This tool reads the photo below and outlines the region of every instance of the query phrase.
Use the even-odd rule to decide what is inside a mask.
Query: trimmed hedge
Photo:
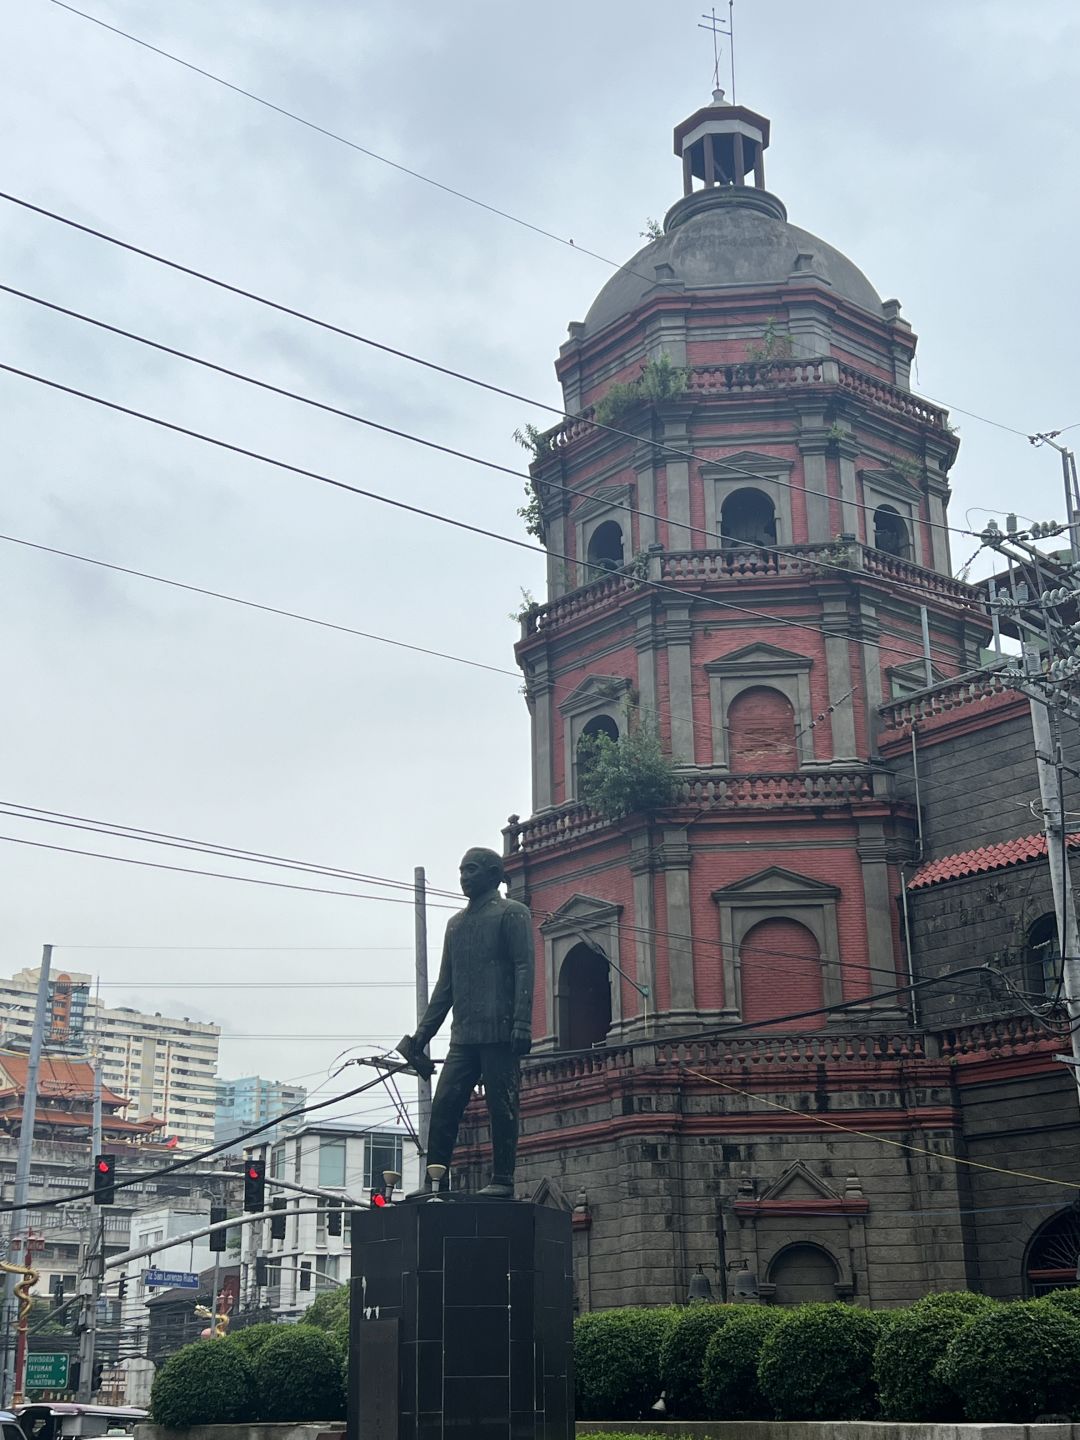
[[[970,1292],[945,1292],[925,1297],[908,1308],[894,1313],[878,1341],[873,1362],[881,1412],[885,1419],[909,1421],[954,1421],[963,1419],[963,1406],[957,1393],[934,1372],[959,1329],[996,1306],[995,1300]]]
[[[578,1419],[635,1420],[648,1412],[663,1390],[660,1368],[660,1352],[669,1327],[684,1313],[681,1307],[632,1307],[587,1313],[574,1321],[574,1361],[576,1378]]]
[[[280,1323],[266,1322],[246,1326],[230,1332],[222,1343],[226,1344],[245,1356],[253,1364],[256,1357],[267,1343],[281,1333],[283,1327]]]
[[[706,1418],[706,1411],[702,1387],[703,1365],[707,1348],[719,1328],[738,1311],[739,1306],[713,1303],[703,1303],[690,1306],[678,1316],[668,1330],[660,1350],[660,1371],[663,1391],[669,1411],[684,1419]]]
[[[954,1336],[934,1373],[962,1399],[966,1420],[1022,1423],[1034,1420],[1039,1414],[1058,1413],[1080,1416],[1080,1322],[1064,1306],[1040,1299],[1001,1305],[973,1319]]]
[[[345,1394],[340,1347],[324,1332],[308,1325],[275,1326],[279,1333],[268,1340],[255,1355],[254,1367],[259,1419],[267,1422],[286,1421],[336,1420],[345,1416]]]
[[[238,1349],[222,1341],[203,1340],[182,1348],[169,1358],[156,1374],[151,1390],[150,1411],[154,1422],[169,1428],[185,1428],[200,1424],[233,1423],[251,1420],[256,1402],[256,1388],[251,1363]]]
[[[702,1383],[706,1419],[772,1419],[772,1409],[761,1392],[758,1380],[758,1367],[764,1342],[783,1317],[783,1312],[767,1306],[743,1304],[730,1307],[732,1313],[710,1339],[704,1356]]]
[[[874,1312],[836,1302],[807,1304],[786,1312],[764,1340],[757,1374],[762,1393],[777,1418],[787,1420],[853,1420],[873,1415],[876,1400],[873,1378],[873,1357],[882,1326]]]
[[[1044,1297],[1048,1303],[1080,1319],[1080,1289],[1075,1288],[1052,1291]]]

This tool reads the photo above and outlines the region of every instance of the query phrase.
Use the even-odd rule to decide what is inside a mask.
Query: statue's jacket
[[[530,1026],[534,972],[532,925],[528,908],[495,892],[486,900],[453,916],[447,925],[438,980],[416,1035],[424,1044],[435,1033],[452,1007],[453,1017],[450,1039],[453,1045],[510,1044],[513,1026]]]

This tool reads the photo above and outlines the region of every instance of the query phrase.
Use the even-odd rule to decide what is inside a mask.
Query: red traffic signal
[[[245,1165],[244,1197],[243,1206],[245,1213],[257,1213],[265,1210],[265,1161],[261,1159],[247,1161]]]
[[[93,1183],[93,1204],[98,1205],[113,1204],[115,1199],[115,1156],[103,1154],[95,1156]]]

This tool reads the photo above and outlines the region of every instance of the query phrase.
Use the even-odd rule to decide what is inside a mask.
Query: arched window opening
[[[907,525],[897,510],[890,505],[881,505],[874,512],[874,547],[878,550],[905,560],[910,558],[910,542]]]
[[[779,772],[790,773],[799,768],[794,709],[786,696],[771,687],[757,686],[741,691],[730,704],[727,715],[730,767],[733,773],[742,774]]]
[[[1028,929],[1025,948],[1025,989],[1037,995],[1053,996],[1057,993],[1061,969],[1061,958],[1056,915],[1052,912],[1039,916]]]
[[[601,714],[593,717],[585,724],[578,738],[576,756],[576,793],[580,799],[582,792],[582,783],[596,762],[596,740],[603,735],[613,742],[617,742],[620,735],[619,726],[610,715]]]
[[[820,1028],[826,1023],[826,1016],[775,1022],[772,1017],[790,1012],[817,1010],[823,1006],[823,982],[819,946],[811,931],[795,920],[780,917],[762,920],[748,931],[740,946],[739,956],[743,1020],[749,1024],[759,1023],[771,1030],[803,1030]]]
[[[836,1285],[840,1278],[838,1265],[827,1251],[815,1244],[801,1243],[787,1246],[773,1261],[769,1269],[768,1282],[775,1287],[773,1299],[776,1305],[794,1305],[814,1302],[835,1301],[837,1297]]]
[[[740,546],[775,545],[777,536],[774,506],[768,496],[756,489],[744,488],[733,492],[724,499],[721,510],[722,547],[728,549]]]
[[[611,1024],[611,999],[608,963],[605,956],[582,941],[567,954],[560,971],[558,989],[558,1042],[561,1049],[584,1050],[605,1040]]]
[[[621,528],[615,521],[610,520],[602,523],[594,530],[589,540],[587,552],[588,565],[593,569],[612,571],[620,568],[625,564],[623,534]]]
[[[1077,1284],[1077,1268],[1080,1257],[1080,1215],[1071,1207],[1048,1221],[1035,1233],[1027,1252],[1024,1278],[1027,1294],[1036,1297],[1057,1289],[1074,1288]]]

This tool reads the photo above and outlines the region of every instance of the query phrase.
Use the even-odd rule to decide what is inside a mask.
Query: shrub
[[[311,1325],[278,1326],[278,1334],[266,1342],[259,1351],[254,1362],[259,1417],[266,1422],[325,1420],[341,1419],[345,1412],[345,1395],[342,1374],[340,1348],[324,1333]]]
[[[255,1404],[255,1385],[250,1363],[239,1350],[223,1341],[202,1340],[181,1349],[171,1356],[157,1373],[152,1385],[150,1407],[153,1421],[168,1428],[186,1428],[194,1425],[234,1423],[251,1419]]]
[[[882,1327],[873,1312],[840,1303],[814,1303],[788,1311],[765,1338],[757,1374],[762,1393],[779,1419],[841,1420],[866,1418],[874,1410],[873,1354]]]
[[[952,1421],[963,1419],[963,1408],[958,1396],[944,1381],[936,1377],[935,1368],[960,1328],[996,1305],[989,1297],[969,1292],[949,1292],[928,1296],[906,1309],[894,1312],[879,1339],[875,1350],[874,1371],[882,1414],[886,1419],[909,1421]]]
[[[1080,1289],[1072,1288],[1052,1291],[1045,1298],[1048,1303],[1064,1312],[1080,1319]]]
[[[666,1333],[660,1352],[660,1367],[662,1386],[669,1409],[684,1419],[703,1418],[705,1414],[701,1380],[705,1353],[714,1334],[739,1307],[728,1305],[704,1303],[692,1305],[680,1313]]]
[[[730,1318],[712,1336],[705,1352],[701,1383],[708,1419],[771,1419],[772,1409],[762,1394],[757,1375],[761,1352],[765,1340],[786,1313],[768,1306],[741,1304],[730,1308]]]
[[[660,1351],[668,1329],[683,1312],[680,1307],[630,1307],[616,1310],[592,1312],[579,1317],[574,1324],[574,1360],[577,1383],[577,1402],[580,1419],[639,1419],[657,1400],[663,1388],[660,1371]]]
[[[282,1327],[278,1323],[268,1322],[245,1326],[229,1333],[224,1343],[241,1353],[252,1363],[263,1347],[273,1338],[281,1333]]]
[[[1059,1305],[1041,1299],[1000,1305],[972,1319],[951,1341],[935,1373],[960,1396],[967,1420],[1024,1423],[1043,1413],[1080,1414],[1080,1322]]]
[[[319,1295],[303,1315],[301,1323],[314,1326],[324,1331],[335,1331],[344,1327],[347,1331],[350,1292],[348,1283],[330,1289]]]

